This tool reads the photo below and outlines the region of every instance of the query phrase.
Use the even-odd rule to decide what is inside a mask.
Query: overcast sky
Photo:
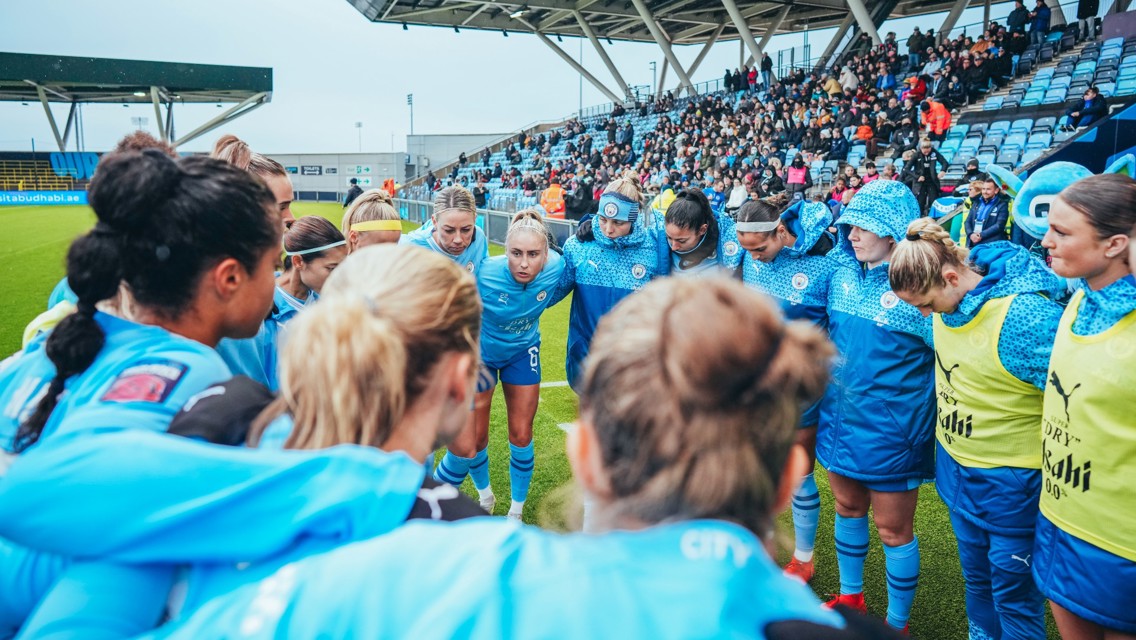
[[[536,121],[560,119],[576,111],[580,102],[579,75],[533,35],[464,30],[458,35],[448,28],[409,27],[370,22],[344,0],[0,0],[0,51],[274,68],[272,101],[251,114],[184,146],[186,150],[207,150],[221,133],[234,132],[256,149],[265,153],[356,152],[360,146],[355,122],[362,122],[363,152],[403,151],[410,126],[406,95],[414,93],[414,133],[489,133],[514,131]],[[54,148],[53,136],[39,103],[0,103],[0,150],[21,150]],[[151,106],[90,105],[84,108],[86,149],[102,152],[131,129],[131,117],[148,117],[150,130],[157,129]],[[649,85],[652,81],[651,60],[661,69],[663,57],[657,46],[616,42],[608,51],[629,85]],[[725,68],[738,66],[739,46],[735,40],[715,45],[693,78],[696,83],[721,77]],[[176,105],[175,122],[178,132],[186,133],[222,111],[213,105]],[[583,64],[610,87],[616,86],[589,43],[583,43]],[[897,20],[884,25],[904,38],[915,24],[938,27],[941,17]],[[775,36],[768,51],[802,46],[805,34]],[[834,29],[807,33],[814,57],[822,51]],[[582,98],[585,107],[608,101],[601,93],[584,80]],[[698,55],[698,46],[676,47],[676,54],[686,67]],[[563,49],[575,58],[580,54],[579,39],[564,38]],[[964,12],[960,25],[981,21],[981,7]],[[54,107],[61,127],[67,116],[64,105]],[[1009,4],[995,7],[994,18],[1007,14]],[[678,83],[672,70],[667,85]]]

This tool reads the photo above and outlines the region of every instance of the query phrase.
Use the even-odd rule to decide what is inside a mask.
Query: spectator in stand
[[[1087,39],[1096,34],[1094,21],[1099,11],[1099,0],[1079,0],[1077,9],[1078,29],[1078,39]]]
[[[908,69],[914,70],[918,69],[920,62],[920,55],[925,47],[923,36],[919,27],[915,27],[912,34],[908,39],[906,43],[908,51]]]
[[[880,179],[889,180],[898,180],[899,176],[893,163],[889,163],[884,166],[884,171],[880,174]]]
[[[997,182],[991,178],[987,178],[982,184],[982,193],[980,198],[974,201],[965,222],[965,231],[968,241],[965,245],[972,247],[980,244],[1008,240],[1007,229],[1009,218],[1009,199],[1000,192]]]
[[[747,76],[748,87],[751,92],[755,90],[757,81],[757,66],[748,69]]]
[[[760,64],[761,74],[763,81],[763,86],[767,91],[772,85],[772,72],[773,64],[771,59],[767,52],[763,52],[762,58]]]
[[[919,106],[922,113],[921,119],[921,123],[931,140],[941,141],[945,139],[946,133],[949,129],[951,125],[951,115],[946,106],[940,103],[929,100],[924,102]]]
[[[910,99],[913,104],[917,104],[926,98],[928,89],[926,82],[923,78],[914,76],[905,80],[905,84],[909,86],[904,96],[905,100]]]
[[[486,178],[483,176],[478,178],[477,182],[472,191],[475,202],[475,207],[479,210],[483,210],[487,208],[488,204],[488,200],[489,190],[486,185]]]
[[[823,83],[821,87],[824,92],[830,96],[839,96],[843,94],[843,88],[840,83],[830,74],[826,72],[822,75]]]
[[[870,160],[864,163],[865,173],[862,179],[862,183],[865,185],[882,177],[877,171],[875,163]]]
[[[1013,9],[1006,19],[1007,28],[1011,34],[1016,33],[1024,34],[1026,30],[1026,26],[1030,19],[1029,11],[1025,7],[1023,0],[1015,0]]]
[[[1068,131],[1087,126],[1107,115],[1108,111],[1107,101],[1099,92],[1098,87],[1091,86],[1085,90],[1082,99],[1072,106],[1066,109],[1063,120],[1062,129]]]
[[[848,154],[850,150],[850,145],[847,138],[845,138],[840,128],[834,128],[832,131],[832,145],[829,153],[825,156],[825,160],[835,160],[841,162],[846,162]]]
[[[920,144],[919,149],[905,165],[904,172],[910,174],[910,185],[919,203],[922,214],[926,215],[930,210],[931,203],[941,195],[940,176],[941,172],[936,170],[936,165],[941,165],[944,171],[949,165],[947,161],[933,146],[930,140],[924,139]]]
[[[948,93],[949,81],[944,78],[940,69],[935,69],[931,75],[931,81],[928,86],[929,98],[938,102],[944,102]]]
[[[859,86],[859,79],[851,66],[845,66],[841,72],[839,79],[843,91],[846,92],[850,91],[855,92]]]
[[[813,184],[808,165],[805,163],[801,154],[797,154],[794,158],[793,162],[786,168],[784,181],[785,191],[791,195],[799,193],[804,194],[808,189],[812,188]]]
[[[866,112],[861,117],[860,125],[856,128],[855,138],[865,144],[865,152],[867,157],[871,159],[875,158],[877,154],[877,149],[876,132],[870,117]]]
[[[1029,34],[1031,43],[1040,46],[1045,42],[1050,27],[1051,11],[1047,5],[1045,0],[1038,0],[1035,8],[1030,14],[1031,21]]]

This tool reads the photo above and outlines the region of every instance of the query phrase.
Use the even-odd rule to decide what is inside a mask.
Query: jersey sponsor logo
[[[791,280],[791,285],[794,289],[803,290],[809,285],[809,279],[807,275],[803,273],[796,273]]]
[[[731,257],[737,254],[739,250],[738,244],[732,241],[727,241],[723,248],[724,254],[729,257]]]
[[[645,277],[646,273],[646,269],[644,265],[640,264],[635,264],[631,270],[631,274],[637,279],[641,279]]]
[[[889,290],[882,295],[880,299],[880,303],[883,308],[888,309],[894,308],[899,302],[899,298],[894,292]]]
[[[171,361],[160,361],[131,366],[120,373],[101,398],[101,402],[140,402],[161,403],[167,399],[187,370],[187,365]]]
[[[546,299],[548,295],[547,291],[543,290],[537,294],[536,299],[538,302],[542,302]]]

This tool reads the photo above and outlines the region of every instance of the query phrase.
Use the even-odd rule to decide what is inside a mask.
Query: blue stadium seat
[[[960,139],[964,138],[969,128],[967,124],[955,124],[948,130],[946,138],[948,140],[955,138]]]
[[[1015,165],[1019,162],[1020,154],[1015,150],[1008,151],[1004,151],[997,156],[997,163],[1007,163],[1011,165]]]
[[[1136,65],[1128,67],[1120,67],[1117,78],[1118,80],[1122,80],[1132,78],[1136,78]]]
[[[1061,144],[1065,142],[1077,134],[1075,131],[1057,131],[1054,136],[1053,140],[1054,144]]]
[[[1009,128],[1009,133],[1029,133],[1032,129],[1034,122],[1032,118],[1024,118],[1013,121],[1013,122]]]
[[[1048,116],[1036,120],[1030,133],[1036,133],[1041,132],[1052,133],[1052,130],[1055,128],[1057,120],[1055,116]]]
[[[939,151],[945,154],[947,152],[956,152],[961,146],[962,140],[958,138],[949,138],[942,143],[943,144],[939,147]]]
[[[1097,72],[1094,81],[1095,83],[1112,82],[1116,80],[1118,76],[1118,72],[1114,69],[1105,69]]]
[[[1114,96],[1116,92],[1116,83],[1112,82],[1102,82],[1096,86],[1101,94],[1106,98],[1110,98]]]
[[[1028,150],[1036,148],[1048,148],[1052,143],[1052,134],[1045,132],[1030,135],[1027,142],[1026,149]]]
[[[992,96],[987,98],[983,104],[983,111],[993,111],[1002,109],[1005,98],[1004,96]]]
[[[1136,76],[1124,79],[1122,79],[1117,83],[1115,95],[1120,96],[1126,96],[1136,94]]]
[[[987,153],[983,154],[980,154],[976,156],[980,167],[985,167],[986,165],[994,163],[996,159],[996,154],[992,153]]]
[[[1001,120],[990,123],[988,128],[989,132],[995,132],[1008,133],[1010,129],[1011,125],[1010,121],[1006,120]]]
[[[1003,151],[1007,151],[1014,148],[1021,150],[1025,147],[1028,137],[1027,133],[1022,133],[1013,133],[1007,136],[1003,143],[1002,148]]]
[[[987,134],[983,140],[983,146],[987,146],[1000,147],[1004,141],[1006,134],[999,131],[995,131]]]
[[[1027,94],[1032,92],[1043,91],[1048,89],[1050,85],[1054,80],[1054,76],[1048,76],[1043,78],[1035,78],[1029,89],[1027,90]]]
[[[1042,101],[1042,104],[1052,104],[1063,103],[1066,98],[1066,90],[1062,88],[1048,91]]]
[[[1043,150],[1030,150],[1023,154],[1022,155],[1019,161],[1020,165],[1026,165],[1033,162],[1043,154]]]
[[[1027,96],[1020,104],[1021,107],[1027,107],[1036,106],[1041,104],[1044,98],[1044,94],[1039,95],[1037,94],[1033,94]]]
[[[1034,80],[1035,81],[1040,78],[1051,78],[1054,76],[1056,69],[1053,67],[1049,67],[1045,68],[1039,69],[1035,75]]]

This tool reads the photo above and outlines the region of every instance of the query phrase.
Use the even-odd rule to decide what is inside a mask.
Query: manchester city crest
[[[640,264],[635,264],[631,270],[632,275],[637,279],[642,279],[646,274],[646,269],[644,265]]]
[[[613,218],[617,216],[619,211],[619,208],[617,204],[609,202],[610,203],[606,204],[603,210],[603,215],[608,218]]]
[[[543,302],[547,297],[547,291],[543,290],[537,294],[536,299],[539,302]]]
[[[739,249],[738,244],[732,241],[729,241],[725,243],[723,250],[726,256],[731,257],[737,254]]]
[[[882,295],[880,299],[880,303],[883,308],[888,309],[894,308],[899,303],[899,299],[894,292],[889,290]]]
[[[803,273],[796,273],[791,280],[791,285],[794,289],[803,290],[809,285],[809,279],[807,275]]]

